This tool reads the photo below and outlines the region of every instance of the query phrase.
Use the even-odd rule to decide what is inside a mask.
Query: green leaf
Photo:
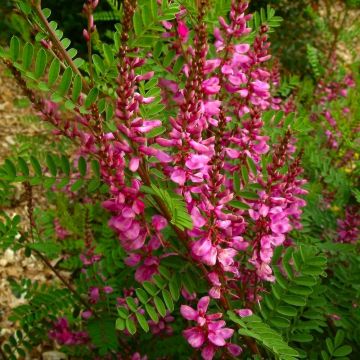
[[[80,175],[84,177],[86,175],[87,169],[87,164],[85,159],[83,158],[85,157],[80,156],[79,160],[78,161],[78,167]]]
[[[22,157],[18,157],[18,161],[19,167],[24,176],[29,176],[29,168],[26,162]]]
[[[250,206],[244,203],[237,200],[233,200],[229,202],[228,205],[233,207],[236,208],[243,210],[247,210],[250,209]]]
[[[134,312],[138,311],[137,310],[137,306],[134,299],[131,297],[127,297],[126,300],[126,302],[130,309],[131,310]]]
[[[152,129],[149,133],[146,134],[147,139],[148,138],[153,138],[158,136],[162,134],[166,131],[166,128],[162,126]]]
[[[57,81],[60,71],[60,61],[56,58],[54,58],[50,66],[48,76],[48,85],[51,86]]]
[[[135,314],[138,322],[143,330],[146,332],[150,331],[149,330],[149,326],[148,323],[145,318],[141,313],[137,312]]]
[[[239,196],[243,198],[253,200],[257,200],[259,197],[259,195],[253,192],[247,191],[242,191],[238,193]]]
[[[124,330],[126,326],[125,321],[124,319],[119,318],[116,320],[115,327],[116,329],[122,331]]]
[[[57,174],[57,168],[54,160],[52,156],[48,153],[46,156],[46,163],[49,170],[52,176],[56,176]]]
[[[178,300],[180,296],[180,292],[179,285],[177,280],[178,279],[174,277],[170,282],[169,284],[169,288],[172,298],[176,301]]]
[[[136,295],[138,299],[139,299],[141,303],[146,304],[149,298],[147,294],[143,289],[139,288],[137,289],[136,290]]]
[[[334,350],[334,346],[330,338],[326,338],[325,340],[327,348],[330,354],[332,354],[333,350]]]
[[[163,62],[164,67],[168,67],[170,65],[174,58],[176,54],[177,53],[173,50],[169,51],[165,57],[164,61]]]
[[[329,357],[326,351],[322,350],[321,353],[322,359],[325,360],[329,360]]]
[[[241,169],[242,178],[245,184],[247,184],[249,180],[248,168],[247,170],[246,166],[242,166]],[[239,193],[241,193],[240,191]]]
[[[26,43],[23,49],[23,54],[22,58],[23,66],[25,70],[28,70],[32,63],[34,49],[32,44],[28,43]]]
[[[288,328],[290,324],[290,321],[288,319],[278,316],[274,316],[270,321],[270,323],[276,327],[281,328]]]
[[[38,176],[42,176],[42,171],[41,166],[39,162],[34,156],[30,156],[30,161],[32,166],[34,170],[36,175]]]
[[[61,167],[65,175],[66,174],[68,177],[70,174],[70,163],[68,159],[65,155],[62,155],[61,158]]]
[[[233,175],[233,185],[235,193],[239,193],[240,191],[240,184],[241,186],[239,174],[236,170]]]
[[[295,342],[306,343],[304,342],[309,342],[313,341],[313,336],[307,333],[299,333],[291,335],[291,336],[290,340]]]
[[[136,332],[136,326],[134,322],[131,318],[127,318],[126,321],[126,328],[131,335],[134,335]]]
[[[91,162],[91,166],[92,170],[95,175],[95,176],[100,177],[101,173],[100,175],[100,166],[98,162],[99,161],[93,160]]]
[[[255,163],[253,159],[249,157],[247,157],[246,161],[248,165],[250,170],[251,170],[254,175],[258,174],[257,173],[257,168]]]
[[[118,307],[117,310],[118,313],[121,318],[125,319],[129,316],[129,312],[128,309],[122,306],[120,307]]]
[[[174,305],[173,300],[169,291],[165,289],[162,290],[162,295],[167,308],[170,312],[174,311]]]
[[[306,305],[306,301],[303,297],[294,295],[284,295],[282,298],[282,300],[288,304],[296,306],[304,306]]]
[[[75,192],[80,189],[83,185],[84,184],[84,180],[83,179],[79,179],[77,180],[73,183],[71,187],[71,191]]]
[[[154,296],[156,294],[157,290],[157,288],[151,283],[147,281],[145,281],[142,285],[147,292],[152,296]]]
[[[10,44],[10,55],[13,62],[16,62],[19,56],[20,52],[20,41],[18,37],[17,36],[13,36],[11,39]]]
[[[138,11],[134,14],[133,19],[133,24],[134,30],[136,35],[140,35],[142,32],[143,27],[142,26],[142,20],[141,15],[139,11]]]
[[[12,161],[8,159],[5,159],[5,165],[4,163],[6,170],[10,176],[14,178],[15,176],[16,178],[16,168]]]
[[[114,61],[114,55],[111,46],[107,44],[103,44],[103,48],[105,59],[108,65],[111,65]]]
[[[334,345],[336,349],[338,347],[343,343],[345,336],[345,334],[343,330],[338,330],[335,337],[334,341]]]
[[[35,76],[36,78],[40,78],[44,73],[46,69],[47,60],[47,56],[46,52],[42,47],[38,52],[36,57],[35,68]]]
[[[162,317],[165,317],[166,315],[166,309],[164,304],[162,300],[157,296],[155,296],[154,299],[154,303],[157,310]]]
[[[340,357],[349,355],[352,351],[352,347],[348,345],[345,345],[338,348],[334,351],[332,355],[336,357]]]
[[[88,94],[85,101],[85,107],[88,108],[95,102],[98,96],[99,92],[97,88],[92,88]]]
[[[96,72],[100,75],[102,73],[106,71],[106,68],[103,61],[100,57],[99,55],[95,54],[92,57],[93,63],[95,67]]]
[[[277,312],[283,315],[292,317],[296,316],[297,312],[296,308],[295,308],[291,306],[284,306],[286,305],[277,307]]]
[[[154,307],[150,306],[152,305],[146,304],[145,307],[146,311],[153,322],[157,323],[159,322],[159,318],[157,313],[154,308]]]
[[[66,95],[70,87],[73,74],[72,70],[69,66],[64,72],[59,86],[58,89],[59,94],[62,96]]]
[[[78,74],[77,74],[74,79],[73,83],[72,92],[72,101],[76,103],[78,100],[82,90],[82,80],[80,75]]]

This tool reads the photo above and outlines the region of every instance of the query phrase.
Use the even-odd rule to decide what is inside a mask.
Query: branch
[[[45,27],[47,31],[50,38],[54,44],[61,54],[64,60],[65,60],[75,73],[81,76],[83,84],[85,90],[89,91],[89,88],[86,82],[83,78],[81,73],[74,63],[73,61],[57,36],[55,32],[51,27],[41,8],[41,1],[39,1],[35,4],[34,8],[36,13]]]

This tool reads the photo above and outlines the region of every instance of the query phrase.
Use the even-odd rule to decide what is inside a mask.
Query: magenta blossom
[[[181,305],[180,311],[182,316],[186,319],[198,323],[195,327],[190,328],[183,331],[184,336],[192,347],[197,348],[204,346],[202,354],[203,359],[207,360],[211,360],[215,353],[217,347],[222,347],[226,345],[226,340],[232,337],[234,330],[225,327],[226,323],[222,320],[218,320],[222,317],[222,313],[206,314],[210,301],[210,297],[206,296],[199,300],[196,310],[186,305]]]

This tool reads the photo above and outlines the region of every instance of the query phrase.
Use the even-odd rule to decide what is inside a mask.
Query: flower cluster
[[[344,243],[356,243],[360,238],[360,212],[358,206],[353,206],[345,209],[345,215],[344,219],[337,219],[338,229],[338,241]]]
[[[328,126],[324,125],[325,129],[325,134],[327,138],[327,143],[328,147],[333,149],[337,149],[339,145],[339,141],[342,139],[342,134],[334,117],[331,111],[331,103],[337,100],[342,97],[347,97],[349,89],[354,87],[355,83],[353,78],[351,74],[347,74],[341,81],[328,81],[320,80],[317,89],[318,96],[319,98],[318,102],[322,116],[326,119],[327,125]],[[348,107],[343,107],[342,111],[344,116],[350,111]],[[316,114],[313,114],[313,117],[316,118]]]
[[[60,318],[54,325],[52,329],[49,333],[49,337],[54,340],[56,340],[59,344],[64,345],[77,345],[86,344],[89,340],[88,334],[83,331],[73,331],[69,328],[69,324],[66,318]]]
[[[234,344],[228,343],[225,341],[232,337],[234,330],[226,327],[225,321],[221,320],[222,316],[222,313],[207,314],[207,310],[210,302],[210,297],[206,296],[200,299],[197,305],[197,309],[196,310],[186,305],[182,305],[180,309],[181,315],[187,320],[194,321],[198,324],[195,327],[189,328],[183,331],[184,336],[193,348],[203,348],[201,353],[204,360],[212,360],[217,349],[222,347],[226,347],[230,354],[237,357],[242,351],[240,347]]]

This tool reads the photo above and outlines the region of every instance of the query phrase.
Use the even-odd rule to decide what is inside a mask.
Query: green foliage
[[[280,360],[293,360],[298,358],[298,354],[296,350],[287,345],[287,344],[278,332],[274,330],[268,325],[262,321],[260,317],[253,315],[247,317],[241,318],[237,317],[233,312],[228,312],[230,320],[241,326],[240,327],[239,334],[255,339],[262,345],[272,353]]]
[[[162,201],[166,207],[169,214],[171,214],[171,223],[181,230],[186,229],[192,229],[192,221],[190,216],[187,211],[186,205],[184,201],[180,196],[175,193],[171,192],[167,189],[160,188],[153,184],[150,186],[152,187],[142,186],[142,191],[152,196],[152,198],[148,198],[151,204],[156,208],[159,206],[151,199],[157,198]]]
[[[61,157],[47,152],[44,163],[47,165],[42,166],[37,158],[31,155],[28,162],[23,157],[18,157],[16,162],[7,158],[4,165],[0,167],[0,180],[6,182],[2,185],[13,183],[24,183],[28,182],[31,185],[41,185],[46,189],[50,189],[53,185],[60,189],[70,185],[70,189],[74,192],[78,191],[87,184],[87,190],[92,192],[99,188],[101,184],[99,177],[100,175],[97,170],[98,164],[96,160],[90,161],[92,170],[87,177],[87,169],[91,167],[87,165],[87,161],[82,157],[80,157],[77,166],[73,168],[68,158],[64,154]]]
[[[146,317],[156,323],[158,323],[160,318],[164,318],[166,314],[174,311],[174,303],[178,302],[180,297],[180,292],[181,280],[178,274],[172,273],[165,267],[160,267],[160,275],[154,275],[153,279],[154,283],[146,281],[142,284],[142,287],[135,290],[137,301],[136,303],[133,297],[127,297],[126,300],[127,307],[118,307],[118,313],[119,317],[116,321],[116,328],[121,331],[127,329],[131,334],[135,334],[137,331],[136,322],[144,332],[149,332],[149,326]]]

